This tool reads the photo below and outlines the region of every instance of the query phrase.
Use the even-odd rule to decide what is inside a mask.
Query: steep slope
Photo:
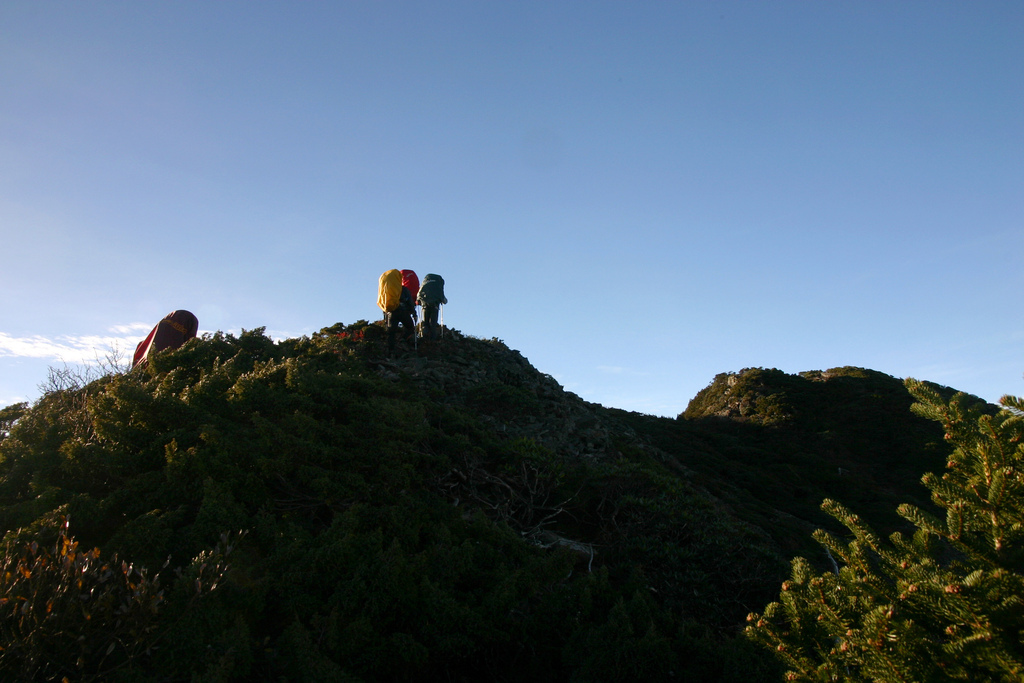
[[[134,646],[103,637],[106,624],[83,621],[84,639],[67,641],[47,607],[76,587],[72,581],[30,584],[25,604],[40,605],[40,632],[53,635],[35,660],[10,647],[0,654],[0,668],[42,678],[61,672],[131,680],[245,680],[254,676],[288,680],[669,680],[681,675],[697,680],[746,680],[750,671],[770,671],[774,665],[734,635],[745,614],[770,599],[786,563],[768,536],[736,515],[611,412],[566,392],[504,344],[459,335],[389,359],[380,327],[359,323],[328,328],[313,337],[274,343],[257,330],[236,337],[218,334],[154,358],[148,369],[49,394],[19,415],[0,444],[0,523],[7,532],[8,558],[23,542],[53,543],[63,518],[83,548],[94,546],[156,572],[170,556],[160,595]],[[199,580],[231,544],[231,570],[220,580]],[[7,645],[24,642],[15,628],[6,632]],[[67,642],[97,643],[82,654]],[[83,595],[83,609],[107,610]],[[5,623],[23,623],[23,616],[8,611]],[[57,545],[52,556],[67,559],[66,546]]]
[[[82,548],[95,546],[160,575],[162,590],[144,610],[129,589],[120,607],[81,600],[84,610],[124,610],[139,621],[137,641],[128,645],[99,619],[80,622],[81,639],[68,641],[67,623],[50,609],[76,591],[74,579],[35,580],[34,589],[12,584],[0,611],[0,671],[16,671],[25,679],[62,675],[131,680],[277,680],[718,681],[775,680],[779,671],[767,655],[736,636],[745,616],[774,598],[793,552],[809,553],[811,528],[829,523],[817,506],[827,496],[843,501],[882,530],[900,525],[892,512],[900,501],[926,504],[916,484],[925,469],[941,469],[946,451],[939,429],[909,413],[909,396],[896,378],[847,367],[797,376],[760,368],[717,376],[676,421],[603,408],[572,395],[505,344],[458,334],[388,356],[383,328],[363,321],[276,344],[256,329],[236,337],[219,333],[154,358],[147,369],[48,394],[30,408],[12,407],[0,412],[0,525],[5,531],[7,558],[57,542],[53,555],[70,562],[58,528],[65,518]],[[23,605],[38,605],[41,638],[25,640]],[[220,577],[228,544],[231,568]],[[149,585],[135,573],[127,585]]]

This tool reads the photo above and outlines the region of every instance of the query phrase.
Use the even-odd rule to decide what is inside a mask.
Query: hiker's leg
[[[396,335],[398,322],[397,315],[391,313],[387,315],[387,339],[389,352],[393,353],[395,349]]]
[[[423,307],[424,323],[425,337],[433,341],[436,337],[437,314],[438,310],[436,305],[426,305]]]
[[[411,315],[408,313],[402,313],[400,316],[400,321],[403,327],[403,338],[405,341],[409,341],[413,339],[415,333]]]

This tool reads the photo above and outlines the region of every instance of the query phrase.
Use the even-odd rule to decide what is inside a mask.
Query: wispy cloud
[[[95,335],[47,337],[39,335],[24,337],[16,337],[0,331],[0,357],[14,357],[53,360],[66,363],[87,365],[96,363],[106,358],[112,350],[129,354],[150,329],[151,325],[135,323],[127,325],[119,325],[110,329],[111,335]]]
[[[144,323],[132,323],[125,325],[116,325],[109,328],[109,331],[121,335],[133,335],[138,334],[142,336],[146,335],[152,327],[150,324]]]
[[[296,338],[305,335],[311,335],[314,330],[310,330],[300,333],[296,333],[288,331],[265,329],[264,334],[272,339],[276,342],[279,342],[286,339]],[[240,330],[231,332],[236,335],[240,334]]]
[[[67,335],[48,337],[40,335],[17,337],[0,331],[0,357],[42,359],[71,364],[91,365],[106,360],[110,351],[117,350],[123,354],[130,354],[152,328],[152,324],[142,323],[131,323],[109,327],[107,335],[85,335],[75,336]],[[276,341],[297,336],[289,331],[267,331],[266,334]],[[239,335],[241,330],[225,330],[229,334]],[[207,331],[199,330],[200,336]]]

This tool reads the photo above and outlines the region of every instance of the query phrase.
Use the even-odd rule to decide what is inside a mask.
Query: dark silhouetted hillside
[[[444,340],[388,357],[382,328],[361,322],[327,328],[312,337],[273,342],[259,330],[194,340],[178,351],[156,355],[146,369],[48,393],[32,406],[11,406],[0,413],[0,521],[6,534],[9,591],[0,607],[0,670],[28,678],[84,680],[496,681],[775,680],[780,673],[769,657],[738,636],[745,615],[773,599],[793,553],[808,546],[810,529],[826,523],[817,507],[826,495],[858,508],[881,528],[898,525],[893,511],[899,502],[924,503],[919,476],[945,463],[941,429],[910,414],[908,394],[895,378],[853,367],[795,376],[768,369],[717,376],[676,421],[605,408],[570,394],[503,343],[450,333]],[[75,576],[91,577],[94,593],[79,594]],[[109,623],[131,624],[132,639]],[[77,547],[60,535],[63,519]],[[68,618],[68,603],[86,616]]]

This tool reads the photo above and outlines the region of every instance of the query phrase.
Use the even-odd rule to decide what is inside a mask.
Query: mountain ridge
[[[911,415],[900,379],[852,367],[798,376],[758,368],[718,375],[674,421],[605,407],[580,399],[498,339],[483,340],[448,329],[446,338],[389,354],[381,326],[361,321],[324,328],[310,337],[274,342],[257,329],[235,336],[216,333],[154,358],[147,369],[49,393],[31,407],[5,409],[0,454],[0,518],[7,547],[55,538],[55,523],[64,518],[81,541],[155,569],[169,556],[192,566],[228,532],[246,531],[219,591],[200,600],[184,597],[185,584],[167,579],[172,595],[153,627],[166,646],[144,657],[113,646],[112,657],[138,680],[156,680],[160,670],[212,680],[242,680],[261,670],[294,680],[635,680],[671,680],[684,673],[695,680],[749,680],[750,671],[779,674],[771,659],[737,636],[744,616],[774,597],[794,552],[810,552],[810,530],[829,523],[816,507],[823,496],[846,500],[882,529],[900,524],[883,513],[914,497],[915,466],[943,462],[942,430]]]

